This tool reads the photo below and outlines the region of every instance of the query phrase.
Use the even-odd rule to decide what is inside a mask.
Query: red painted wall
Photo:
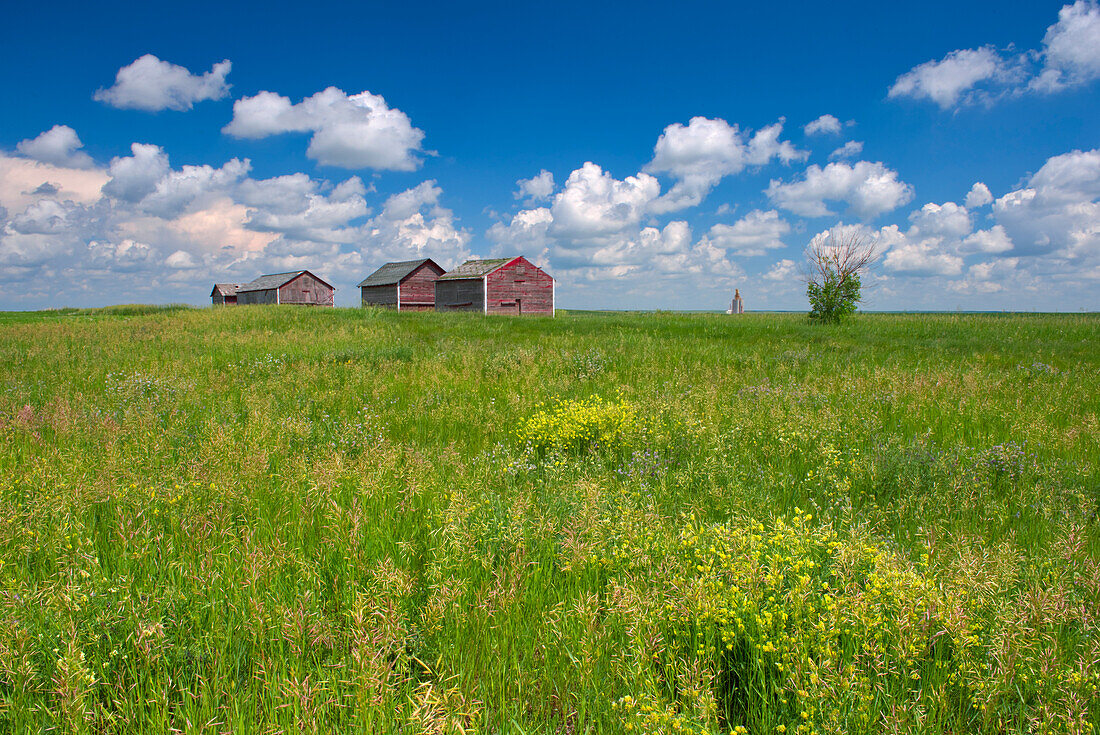
[[[435,300],[435,281],[445,272],[441,267],[435,266],[433,262],[426,262],[410,274],[400,285],[400,301],[402,310],[429,310],[434,308]]]
[[[552,315],[554,310],[554,296],[553,277],[521,257],[487,275],[487,314],[533,314]]]

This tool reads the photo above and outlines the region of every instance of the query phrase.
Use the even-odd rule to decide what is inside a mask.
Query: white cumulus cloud
[[[979,208],[989,204],[993,201],[993,197],[988,187],[982,182],[976,182],[969,191],[964,201],[965,205],[969,208]]]
[[[234,137],[252,139],[292,132],[311,132],[312,136],[306,154],[323,165],[354,169],[412,171],[419,167],[421,160],[417,154],[421,149],[424,132],[413,126],[408,116],[400,110],[389,107],[382,96],[365,91],[354,95],[348,95],[340,89],[330,87],[294,105],[289,98],[267,91],[235,101],[233,119],[222,131]]]
[[[803,129],[806,135],[829,134],[840,134],[842,126],[838,118],[830,114],[825,114],[805,125]]]
[[[667,174],[676,180],[672,188],[652,206],[652,211],[659,213],[669,212],[698,205],[713,188],[725,177],[739,173],[748,166],[762,166],[775,158],[784,163],[807,158],[808,153],[797,149],[789,142],[779,140],[783,124],[782,120],[759,130],[749,138],[749,131],[743,131],[721,119],[694,117],[685,125],[675,123],[666,127],[656,143],[653,158],[644,170],[648,173]]]
[[[487,234],[490,240],[495,243],[493,254],[497,256],[512,254],[525,254],[531,257],[545,253],[552,240],[549,234],[549,228],[553,221],[553,216],[549,208],[540,207],[532,209],[522,210],[514,215],[508,225],[498,222],[490,227]]]
[[[807,168],[802,179],[789,183],[772,180],[766,192],[770,200],[778,206],[801,216],[812,217],[828,216],[833,214],[826,205],[826,201],[838,201],[847,203],[851,211],[862,218],[870,219],[910,202],[913,196],[912,187],[898,179],[897,173],[879,162],[858,161],[854,164],[839,162],[831,163],[822,168],[814,164]]]
[[[862,153],[864,145],[862,141],[847,141],[844,145],[836,149],[828,155],[829,160],[838,160],[858,157]]]
[[[1094,0],[1079,0],[1072,5],[1067,5],[1060,9],[1058,22],[1049,27],[1043,40],[1043,67],[1038,76],[1031,81],[1029,86],[1033,89],[1044,92],[1051,92],[1087,83],[1100,77],[1100,8]]]
[[[887,251],[882,265],[888,270],[897,273],[926,276],[956,276],[962,273],[964,261],[961,257],[943,249],[939,240],[934,238],[921,240],[915,240],[900,231],[895,224],[881,229],[879,236],[880,246]]]
[[[1004,227],[1019,253],[1028,254],[1056,252],[1067,258],[1100,258],[1100,171],[1100,148],[1088,151],[1075,151],[1050,158],[1028,181],[1023,188],[1009,192],[993,203],[993,214],[996,222]]]
[[[1003,226],[996,225],[987,230],[977,230],[962,240],[962,252],[1003,253],[1012,250],[1014,245]]]
[[[203,74],[193,74],[184,67],[164,61],[151,54],[146,54],[119,70],[114,86],[96,91],[94,99],[117,108],[134,109],[153,112],[168,109],[182,111],[191,109],[196,102],[221,99],[229,95],[229,86],[226,82],[226,77],[231,69],[231,62],[226,60],[216,63],[210,71]]]
[[[937,237],[947,239],[959,239],[970,233],[972,229],[972,225],[969,213],[966,208],[952,202],[946,202],[942,204],[927,203],[921,209],[911,213],[909,218],[915,229],[913,233],[918,236],[927,237]]]
[[[1005,96],[1016,96],[1027,92],[1050,93],[1086,84],[1100,78],[1100,7],[1095,0],[1078,0],[1061,8],[1056,23],[1048,27],[1040,49],[1018,54],[1011,49],[1002,51],[991,46],[951,51],[941,59],[925,62],[899,76],[889,91],[890,98],[905,97],[931,100],[944,109],[981,101],[990,102]]]
[[[521,179],[517,181],[518,190],[514,194],[515,199],[525,199],[533,202],[549,200],[555,189],[554,175],[549,171],[542,169],[538,175],[528,179]]]
[[[168,156],[159,145],[134,143],[131,146],[131,156],[113,158],[108,169],[110,179],[103,187],[103,193],[124,201],[135,203],[152,193],[163,178],[168,175],[170,168]]]
[[[925,62],[898,77],[888,94],[890,98],[905,97],[929,99],[945,109],[954,106],[980,83],[1005,74],[1004,61],[993,47],[951,51],[942,60]]]
[[[555,197],[551,209],[554,219],[552,228],[554,236],[581,239],[615,234],[638,224],[649,206],[659,196],[660,188],[657,179],[643,172],[618,181],[597,164],[588,162],[570,174],[562,190]]]
[[[796,281],[801,277],[796,262],[790,259],[781,259],[770,267],[762,276],[766,280],[783,283],[787,283]]]
[[[94,164],[90,156],[79,150],[83,145],[75,131],[71,127],[64,125],[56,125],[34,138],[23,140],[17,144],[16,148],[19,153],[29,158],[45,163],[67,168],[84,169],[92,168]]]
[[[712,226],[704,240],[716,247],[727,251],[736,256],[759,256],[765,254],[767,250],[784,248],[785,244],[781,238],[790,232],[790,225],[780,217],[779,213],[774,210],[766,211],[754,210],[732,225],[718,224]]]

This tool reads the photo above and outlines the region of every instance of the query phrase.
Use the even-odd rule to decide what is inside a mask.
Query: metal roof
[[[224,296],[228,296],[235,295],[238,291],[241,285],[242,284],[224,283],[215,283],[211,296],[216,292],[220,292]]]
[[[268,290],[279,288],[293,280],[304,273],[308,273],[322,283],[330,288],[334,288],[332,286],[308,270],[301,270],[293,272],[263,275],[249,283],[238,287],[237,293],[246,292]]]
[[[430,258],[386,263],[357,285],[357,287],[391,285],[398,284],[422,265],[430,262],[438,267]]]
[[[473,259],[467,261],[453,270],[440,276],[439,280],[448,280],[480,278],[516,259],[514,256],[510,258],[482,259]]]

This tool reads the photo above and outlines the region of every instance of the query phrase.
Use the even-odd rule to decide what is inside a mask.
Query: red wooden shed
[[[402,310],[432,310],[435,304],[435,281],[446,271],[429,258],[415,260],[386,263],[357,285],[361,288],[362,306],[380,306]]]
[[[521,256],[516,257],[467,261],[457,268],[440,276],[435,285],[436,310],[453,310],[480,311],[487,314],[538,315],[555,315],[555,285],[553,277]]]
[[[232,284],[223,283],[219,284],[215,284],[211,294],[212,302],[213,305],[233,305],[237,304],[237,292],[241,284]]]
[[[334,306],[334,287],[307,270],[293,272],[264,275],[237,289],[237,301],[238,305],[253,304],[288,304],[330,306]]]

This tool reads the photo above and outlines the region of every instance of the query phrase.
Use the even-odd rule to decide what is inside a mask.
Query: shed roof
[[[241,285],[242,284],[226,283],[216,283],[211,294],[212,297],[215,293],[219,293],[224,296],[231,296],[236,294]]]
[[[332,286],[307,270],[300,270],[292,272],[263,275],[249,283],[238,287],[237,292],[246,292],[268,290],[279,288],[293,280],[304,273],[308,273],[322,283],[332,289]]]
[[[516,259],[512,258],[480,259],[473,259],[467,261],[453,270],[441,276],[439,280],[448,280],[481,278]]]
[[[441,270],[443,270],[429,258],[386,263],[357,285],[358,287],[392,285],[399,283],[425,263],[431,263]]]

